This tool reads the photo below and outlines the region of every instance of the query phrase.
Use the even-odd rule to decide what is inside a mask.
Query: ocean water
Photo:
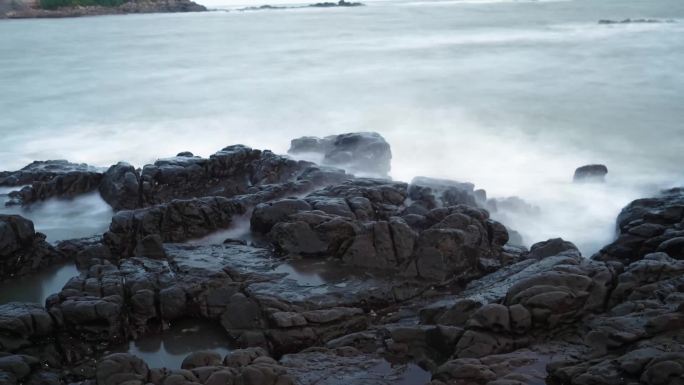
[[[234,142],[285,153],[292,137],[372,130],[383,134],[393,149],[392,177],[403,181],[422,175],[469,181],[488,191],[490,197],[519,196],[540,209],[532,212],[501,212],[495,216],[522,234],[527,244],[557,236],[576,242],[588,256],[614,237],[614,218],[626,203],[661,188],[684,183],[684,70],[684,3],[680,0],[469,1],[371,1],[365,7],[238,12],[239,1],[251,6],[269,3],[240,0],[224,7],[228,12],[115,16],[53,20],[13,20],[0,22],[0,169],[16,169],[34,160],[59,158],[105,166],[123,160],[139,165],[186,150],[205,156]],[[575,168],[586,163],[605,163],[610,171],[604,185],[575,185],[570,182]],[[598,19],[653,18],[673,21],[664,23],[602,25]],[[75,210],[90,212],[74,201]],[[221,8],[221,0],[208,5]]]

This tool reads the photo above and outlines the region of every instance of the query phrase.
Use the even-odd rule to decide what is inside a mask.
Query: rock
[[[226,366],[236,368],[247,366],[254,362],[257,358],[262,357],[269,357],[268,353],[263,348],[259,347],[254,347],[252,348],[240,349],[234,350],[227,354],[222,363]]]
[[[288,154],[316,153],[323,156],[322,164],[343,168],[351,173],[372,176],[387,177],[391,167],[391,160],[392,156],[390,146],[380,134],[372,132],[362,132],[328,136],[324,138],[308,137],[293,139]]]
[[[549,240],[537,243],[531,246],[528,256],[530,258],[539,260],[551,256],[563,255],[574,256],[581,256],[580,252],[572,242],[565,241],[561,238],[548,239]]]
[[[142,385],[146,384],[149,373],[149,368],[142,360],[131,354],[119,353],[115,353],[105,357],[98,363],[97,368],[96,377],[98,385]]]
[[[560,266],[551,271],[541,273],[520,281],[513,285],[507,292],[506,305],[520,304],[530,311],[535,326],[543,326],[553,327],[562,322],[571,322],[588,312],[602,310],[613,280],[613,271],[601,263],[583,262],[570,269],[566,269]]]
[[[263,233],[267,233],[272,229],[274,225],[287,219],[291,215],[303,211],[312,210],[310,204],[303,200],[299,199],[284,199],[258,205],[254,210],[251,217],[251,230]]]
[[[11,199],[7,204],[18,204],[25,205],[55,197],[64,198],[71,198],[97,189],[102,177],[101,171],[97,168],[83,164],[71,163],[65,160],[49,160],[47,161],[36,161],[15,172],[10,172],[0,176],[0,186],[17,186],[28,185],[17,191],[13,191],[9,195]]]
[[[134,167],[127,163],[123,162],[119,162],[108,169],[103,176],[99,189],[101,196],[115,211],[136,209],[142,207],[140,177],[139,173]]]
[[[261,314],[261,310],[257,303],[249,299],[242,293],[235,293],[229,300],[227,306],[227,310],[222,316],[221,323],[226,330],[254,329],[261,329],[264,325],[264,321]]]
[[[159,159],[153,164],[145,165],[140,172],[128,164],[120,163],[111,167],[106,173],[100,188],[100,192],[104,199],[116,210],[141,208],[170,202],[175,199],[187,199],[218,196],[223,197],[232,197],[240,195],[246,204],[253,205],[275,198],[300,193],[322,183],[342,180],[348,177],[344,171],[317,166],[310,162],[296,161],[290,158],[277,155],[268,150],[262,151],[239,145],[226,147],[207,158],[195,156],[188,152],[184,152],[174,157]]]
[[[443,381],[450,383],[463,384],[486,384],[497,378],[496,374],[488,367],[476,359],[462,358],[450,361],[439,367],[433,376],[433,379]]]
[[[678,259],[684,258],[681,239],[684,235],[684,226],[682,222],[684,218],[684,189],[679,188],[665,191],[653,198],[639,199],[632,202],[623,209],[617,219],[618,235],[616,240],[603,248],[591,258],[603,261],[618,261],[624,264],[628,264],[642,258],[646,255],[658,251],[667,252],[669,256]]]
[[[462,204],[477,207],[479,202],[483,202],[474,191],[474,185],[470,183],[465,183],[443,179],[430,178],[426,177],[415,177],[411,182],[408,192],[409,198],[426,209],[430,210],[435,208],[452,206]],[[479,194],[487,194],[483,192]]]
[[[135,255],[137,250],[141,253],[149,252],[158,257],[161,252],[159,248],[160,242],[179,242],[204,236],[214,231],[227,227],[231,224],[233,216],[244,214],[246,209],[242,204],[234,200],[220,197],[208,197],[189,200],[176,200],[169,203],[148,208],[129,211],[121,211],[113,217],[109,230],[104,235],[105,244],[112,250],[114,257],[125,257]]]
[[[510,319],[508,307],[498,304],[487,304],[480,308],[472,314],[468,321],[467,326],[470,328],[479,328],[499,332],[510,331]]]
[[[174,199],[185,199],[210,196],[232,197],[238,195],[257,192],[251,190],[271,184],[280,184],[296,181],[305,174],[313,178],[310,168],[315,165],[308,162],[300,162],[274,154],[269,150],[262,151],[239,145],[226,147],[207,158],[192,156],[179,156],[157,160],[154,164],[146,165],[141,172],[142,194],[142,202],[145,206],[169,202]],[[280,193],[295,192],[301,187],[294,184]]]
[[[616,384],[668,384],[681,382],[684,350],[684,265],[680,255],[683,236],[684,203],[680,189],[669,190],[659,197],[632,202],[618,217],[619,238],[592,259],[584,259],[572,243],[558,238],[534,244],[531,249],[509,246],[509,231],[477,205],[486,205],[486,194],[469,184],[420,178],[409,184],[357,177],[242,146],[228,146],[207,159],[185,153],[147,165],[139,175],[130,166],[113,167],[104,177],[114,201],[128,194],[120,182],[128,172],[134,179],[130,193],[141,207],[118,212],[105,236],[61,242],[55,251],[78,261],[83,272],[46,300],[46,306],[12,303],[0,306],[0,383],[46,384],[187,385],[389,384],[408,383],[442,385],[467,384],[512,385],[552,382],[573,385]],[[151,369],[135,356],[108,352],[183,318],[198,318],[222,326],[237,346],[223,360],[215,352],[197,351],[186,357],[181,368]],[[30,222],[17,217],[7,217],[0,227],[0,255],[12,258],[44,243]],[[182,243],[243,221],[251,208],[251,241],[213,244]]]
[[[331,257],[340,259],[348,265],[390,271],[404,271],[406,275],[435,280],[456,279],[465,281],[502,265],[502,249],[509,239],[505,226],[489,219],[487,211],[464,205],[438,208],[425,212],[418,225],[409,217],[397,217],[405,210],[403,204],[407,197],[407,188],[405,184],[363,179],[356,179],[312,192],[302,199],[289,199],[258,206],[252,215],[252,229],[263,232],[281,255],[298,255],[306,257]]]
[[[197,351],[199,352],[194,352],[186,357],[181,364],[181,368],[184,369],[190,370],[201,367],[214,366],[221,365],[222,360],[220,355],[218,353],[209,351]]]
[[[39,363],[38,359],[30,356],[22,355],[8,355],[6,356],[0,356],[0,373],[4,372],[10,374],[12,378],[21,381],[26,379],[32,372],[32,367],[35,368]]]
[[[573,182],[601,182],[605,181],[605,176],[608,172],[607,166],[600,164],[592,164],[588,165],[582,166],[576,169],[573,178]]]
[[[63,260],[63,256],[52,246],[46,242],[43,234],[35,232],[33,222],[27,219],[17,215],[4,215],[0,214],[0,280],[21,276],[37,271],[53,263]]]
[[[295,354],[288,354],[281,358],[280,363],[287,371],[297,384],[306,385],[311,385],[315,384],[324,385],[353,384],[358,385],[387,385],[403,383],[418,384],[428,383],[430,377],[429,373],[414,364],[403,364],[392,365],[387,361],[376,355],[365,354],[353,348],[345,347],[336,349],[314,348]]]
[[[489,270],[490,261],[493,266],[500,266],[501,249],[508,241],[507,232],[503,226],[489,219],[486,211],[462,205],[441,209],[434,209],[427,214],[428,223],[434,223],[427,229],[419,233],[414,252],[417,275],[424,278],[437,280],[454,279],[466,281],[481,275],[483,271]]]

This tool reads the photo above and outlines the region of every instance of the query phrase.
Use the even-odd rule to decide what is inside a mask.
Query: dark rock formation
[[[104,174],[99,190],[102,197],[114,210],[134,209],[142,206],[141,198],[140,178],[139,173],[134,167],[124,161],[110,167]]]
[[[120,163],[111,167],[105,174],[100,189],[103,198],[116,210],[140,208],[169,202],[175,199],[185,199],[216,196],[231,197],[238,195],[245,195],[244,200],[257,202],[285,195],[301,193],[321,184],[339,181],[349,177],[341,170],[319,167],[309,162],[298,161],[266,151],[255,150],[240,144],[224,148],[207,158],[196,157],[188,153],[182,153],[175,157],[157,160],[154,164],[144,166],[141,173],[126,163]]]
[[[159,205],[143,209],[121,211],[114,216],[109,230],[104,235],[104,241],[114,256],[124,258],[135,255],[144,256],[151,256],[138,251],[150,250],[148,246],[163,242],[180,242],[203,236],[220,229],[227,228],[231,223],[233,216],[245,214],[245,206],[236,200],[220,197],[206,197],[187,200],[174,200],[169,203]]]
[[[473,184],[441,179],[422,177],[415,177],[410,184],[408,192],[410,199],[414,201],[414,206],[411,210],[421,210],[425,211],[440,207],[462,204],[476,207],[486,200],[486,192],[479,190],[475,191]]]
[[[533,244],[530,250],[506,245],[510,234],[480,206],[487,205],[486,194],[470,184],[417,177],[411,184],[351,177],[343,172],[240,146],[230,146],[206,159],[183,153],[137,170],[120,162],[103,175],[99,191],[118,211],[104,236],[64,241],[53,248],[20,216],[0,216],[0,258],[2,273],[31,271],[57,256],[77,260],[82,273],[46,300],[46,305],[15,303],[0,305],[0,384],[160,385],[421,384],[439,385],[602,384],[681,384],[684,377],[684,267],[682,256],[684,189],[672,189],[657,197],[633,201],[618,217],[619,237],[591,259],[583,258],[572,242],[557,238]],[[161,331],[174,322],[196,318],[223,328],[236,349],[224,357],[210,351],[193,351],[178,368],[150,368],[142,359],[121,352],[130,341]],[[250,218],[247,234],[198,239],[218,230],[230,229]],[[526,208],[514,199],[504,204]]]
[[[576,169],[573,178],[573,182],[601,182],[605,181],[605,176],[608,172],[607,166],[600,164],[593,164],[589,165],[582,166]]]
[[[36,161],[17,171],[3,173],[0,177],[0,186],[25,186],[20,190],[9,193],[11,200],[6,204],[28,204],[54,197],[69,198],[95,190],[98,186],[102,177],[100,169],[84,164],[76,164],[63,160],[50,160],[48,161]]]
[[[40,233],[36,233],[34,229],[33,223],[29,220],[17,215],[0,215],[0,281],[9,278],[25,275],[45,267],[61,259],[61,254],[45,241],[45,236]]]
[[[306,257],[332,257],[343,260],[347,265],[395,271],[401,271],[405,275],[437,280],[458,279],[469,279],[501,264],[502,247],[508,240],[507,230],[502,225],[490,220],[486,211],[465,205],[459,205],[432,209],[423,215],[411,213],[401,217],[408,210],[404,205],[408,192],[406,184],[358,179],[343,184],[312,192],[304,198],[283,200],[257,206],[252,216],[252,229],[266,234],[279,252],[285,255],[298,255]],[[433,195],[419,197],[428,201],[430,205],[435,205]]]
[[[310,137],[304,137],[292,140],[288,153],[293,154],[311,153],[323,156],[322,165],[329,165],[342,168],[354,174],[359,174],[363,176],[372,176],[387,177],[391,167],[391,150],[389,145],[380,134],[372,132],[361,132],[329,136],[324,138]]]
[[[618,236],[615,241],[601,249],[593,258],[604,261],[617,261],[627,264],[640,259],[647,254],[654,252],[664,252],[676,259],[684,259],[684,196],[684,189],[678,188],[662,192],[658,197],[635,200],[623,209],[617,219]]]

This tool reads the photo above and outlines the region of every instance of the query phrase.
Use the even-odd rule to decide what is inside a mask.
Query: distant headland
[[[190,0],[0,0],[0,19],[5,18],[56,18],[90,16],[116,14],[153,13],[196,12],[207,11],[207,8]]]

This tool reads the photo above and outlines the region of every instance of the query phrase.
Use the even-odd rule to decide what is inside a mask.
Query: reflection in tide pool
[[[53,294],[59,292],[71,277],[77,276],[79,272],[73,262],[59,266],[53,266],[45,269],[27,278],[21,278],[5,282],[0,285],[0,304],[11,302],[27,302],[38,303],[44,306],[46,298]]]
[[[33,221],[35,230],[46,234],[48,241],[53,242],[68,239],[78,238],[100,234],[107,230],[113,213],[111,208],[101,197],[97,192],[82,195],[72,199],[51,199],[24,207],[15,206],[5,207],[9,192],[20,188],[4,188],[0,189],[0,214],[13,214],[20,215]]]
[[[225,330],[219,325],[210,321],[195,319],[185,319],[172,322],[171,328],[159,334],[146,336],[136,341],[131,341],[128,346],[117,349],[117,352],[127,352],[133,354],[142,359],[152,368],[158,368],[165,367],[171,369],[180,369],[183,359],[192,352],[201,351],[213,351],[219,353],[222,357],[230,351],[230,340]]]

